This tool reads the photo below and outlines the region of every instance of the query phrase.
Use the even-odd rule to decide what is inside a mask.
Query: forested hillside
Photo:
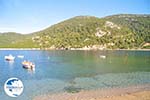
[[[12,33],[8,34],[0,34],[0,47],[16,47],[16,48],[20,47],[24,48],[25,47],[33,48],[35,47],[53,49],[60,49],[81,48],[88,48],[109,49],[131,49],[146,48],[150,48],[150,15],[145,15],[125,14],[119,14],[121,15],[116,15],[108,16],[103,18],[99,18],[92,16],[78,16],[64,21],[47,28],[44,30],[39,31],[28,35],[24,35]]]

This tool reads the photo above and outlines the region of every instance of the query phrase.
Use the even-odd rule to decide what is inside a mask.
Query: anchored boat
[[[28,69],[34,69],[35,68],[35,64],[29,61],[24,61],[22,62],[23,68]]]
[[[104,55],[100,55],[100,58],[105,59],[107,57]]]
[[[5,60],[10,61],[14,61],[15,57],[10,54],[7,56],[5,56]]]
[[[24,55],[19,55],[16,57],[20,58],[24,58]]]

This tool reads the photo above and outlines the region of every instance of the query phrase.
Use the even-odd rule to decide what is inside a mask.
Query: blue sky
[[[6,32],[11,31],[23,33],[28,33],[40,30],[64,20],[75,16],[84,15],[89,15],[98,17],[102,17],[115,14],[150,14],[150,0],[0,0],[0,32]]]

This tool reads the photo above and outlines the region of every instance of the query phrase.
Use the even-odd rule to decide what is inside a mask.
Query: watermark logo
[[[5,82],[4,87],[4,89],[7,95],[11,97],[19,97],[17,96],[21,95],[21,93],[22,93],[24,88],[23,84],[21,80],[17,78],[10,78]]]

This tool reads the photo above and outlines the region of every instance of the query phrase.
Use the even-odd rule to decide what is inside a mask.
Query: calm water
[[[16,50],[0,50],[0,98],[3,98],[5,100],[29,100],[35,96],[38,95],[53,92],[51,93],[59,92],[85,89],[86,90],[90,89],[120,87],[132,85],[150,83],[150,51],[50,51]],[[24,91],[22,95],[16,98],[10,98],[4,93],[3,86],[6,80],[11,77],[15,77],[19,78],[23,81],[24,87]],[[33,61],[36,65],[35,71],[23,69],[21,63],[24,60],[28,60]],[[4,60],[4,56],[11,54],[16,57],[15,62],[8,62]],[[22,59],[17,57],[17,55],[23,55],[26,56]],[[100,55],[104,55],[107,57],[104,59],[100,58]]]

